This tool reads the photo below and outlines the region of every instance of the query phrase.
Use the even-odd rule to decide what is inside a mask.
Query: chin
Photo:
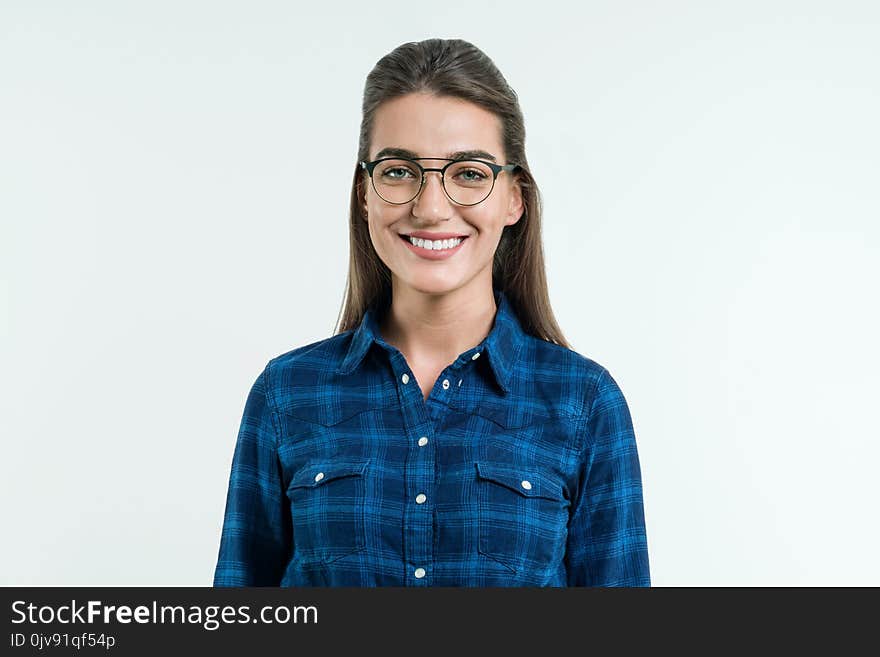
[[[402,282],[405,286],[423,294],[434,295],[440,295],[452,292],[459,288],[462,284],[457,280],[453,281],[428,277],[416,277]]]

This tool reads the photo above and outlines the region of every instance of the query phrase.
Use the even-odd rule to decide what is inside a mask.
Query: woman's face
[[[474,206],[463,206],[453,203],[443,190],[439,173],[429,172],[419,195],[413,201],[400,205],[390,204],[378,196],[365,174],[365,211],[373,246],[381,259],[391,271],[395,286],[403,285],[428,294],[442,294],[468,286],[491,288],[493,257],[505,226],[517,223],[523,208],[521,191],[509,171],[499,173],[489,197]],[[369,160],[387,156],[383,151],[390,148],[406,149],[419,157],[447,158],[460,151],[480,150],[493,155],[497,164],[508,164],[502,147],[500,120],[493,114],[476,105],[460,99],[415,93],[384,102],[375,113]],[[443,251],[422,251],[400,237],[414,231],[467,235],[466,239],[448,257],[432,258],[428,255],[442,255]],[[448,162],[442,160],[417,160],[426,168],[440,168]]]

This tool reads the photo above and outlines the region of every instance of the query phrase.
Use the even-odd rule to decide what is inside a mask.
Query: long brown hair
[[[526,332],[539,338],[570,348],[554,317],[549,300],[541,235],[542,203],[537,185],[529,170],[524,147],[525,131],[523,115],[515,92],[489,57],[478,48],[465,40],[432,38],[418,42],[405,42],[380,59],[368,75],[365,84],[357,161],[368,161],[374,116],[381,103],[411,93],[427,93],[469,101],[495,114],[502,124],[502,138],[506,159],[521,166],[515,175],[521,187],[524,209],[519,221],[504,228],[493,262],[493,285],[504,291]],[[356,165],[352,186],[350,209],[350,256],[346,295],[335,332],[339,333],[356,328],[370,305],[386,308],[391,304],[391,273],[374,250],[364,215],[365,187],[369,182],[366,172]]]

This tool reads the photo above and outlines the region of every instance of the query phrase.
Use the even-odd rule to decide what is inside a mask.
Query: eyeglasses
[[[362,161],[358,165],[369,173],[374,191],[385,201],[392,204],[405,204],[416,198],[425,184],[427,171],[435,171],[441,173],[441,184],[448,197],[456,204],[466,206],[476,205],[486,199],[491,193],[498,175],[503,171],[513,172],[521,168],[518,164],[499,165],[481,160],[451,160],[447,158],[432,158],[424,157],[412,159],[396,157],[387,157],[368,162]],[[415,160],[447,160],[449,162],[441,168],[424,168]]]

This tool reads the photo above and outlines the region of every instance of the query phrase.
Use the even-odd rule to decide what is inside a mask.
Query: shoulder
[[[562,346],[535,338],[535,362],[540,364],[535,372],[545,371],[546,378],[550,380],[553,374],[564,383],[560,391],[561,395],[569,395],[569,404],[575,416],[576,429],[572,439],[572,446],[582,455],[598,453],[615,454],[629,454],[635,452],[635,437],[629,406],[619,385],[607,367],[594,359]]]
[[[265,376],[265,383],[272,396],[277,396],[278,391],[302,386],[309,383],[327,379],[327,374],[332,374],[342,362],[350,345],[354,331],[349,330],[330,337],[296,347],[275,356],[268,360],[261,376]]]
[[[305,367],[317,367],[334,368],[341,364],[348,348],[354,331],[350,330],[305,345],[299,346],[277,355],[269,360],[266,367],[268,371],[275,373]]]
[[[268,393],[273,407],[284,423],[289,419],[328,426],[369,409],[386,407],[397,400],[395,381],[391,379],[377,383],[369,374],[369,368],[353,369],[347,374],[338,371],[349,354],[358,330],[352,329],[284,352],[269,360],[264,371]],[[358,352],[363,359],[368,356],[363,352]]]
[[[581,416],[587,414],[595,399],[610,376],[607,368],[596,360],[567,347],[529,335],[526,341],[524,352],[519,355],[517,366],[521,375],[546,388],[556,387],[555,398],[571,411],[573,415]]]
[[[271,358],[264,367],[269,383],[276,381],[280,378],[301,372],[333,371],[342,363],[350,344],[355,331],[350,330],[288,350]]]

